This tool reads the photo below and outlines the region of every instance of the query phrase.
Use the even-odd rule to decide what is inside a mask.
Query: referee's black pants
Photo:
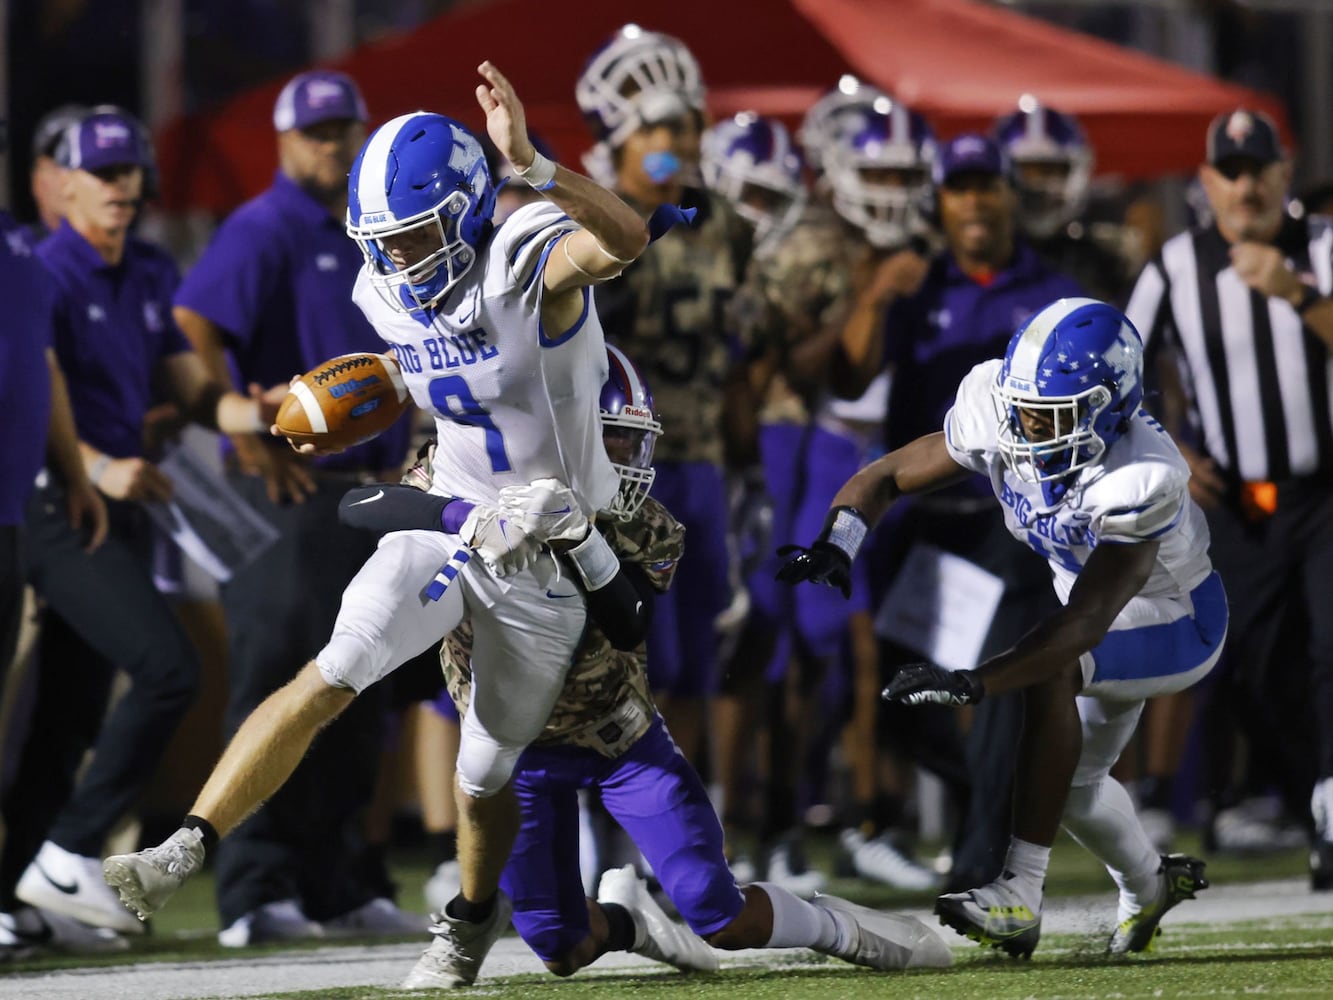
[[[899,748],[918,764],[944,780],[961,814],[954,839],[950,892],[984,885],[999,876],[1011,837],[1014,770],[1023,723],[1022,692],[985,699],[973,710],[972,725],[958,748],[957,710],[936,706],[881,705],[880,740]],[[899,521],[880,525],[885,537],[876,543],[877,572],[887,588],[914,542],[922,542],[962,558],[1002,579],[1005,589],[981,650],[981,660],[1009,648],[1040,619],[1058,608],[1046,562],[1013,538],[1006,528],[1002,511],[993,500],[983,508],[952,511],[919,501],[908,506]],[[923,659],[923,655],[892,642],[881,642],[881,670],[886,683],[901,665]]]
[[[1333,615],[1330,611],[1330,595],[1333,591],[1333,485],[1327,481],[1296,479],[1277,483],[1277,511],[1261,521],[1248,518],[1238,502],[1219,505],[1207,512],[1212,538],[1210,554],[1227,590],[1231,616],[1223,663],[1211,688],[1213,702],[1206,715],[1215,731],[1222,715],[1244,731],[1256,764],[1296,816],[1306,817],[1313,780],[1333,776]],[[1213,775],[1211,793],[1217,795],[1223,776]]]
[[[45,839],[79,856],[100,857],[105,839],[150,780],[174,732],[197,692],[200,668],[193,644],[151,578],[151,533],[147,516],[137,504],[107,501],[111,532],[95,553],[83,552],[83,535],[68,525],[64,488],[53,479],[35,491],[29,503],[25,547],[28,577],[47,608],[40,645],[32,721],[3,810],[8,835],[0,862],[0,910],[12,907],[15,883]],[[104,714],[117,667],[129,675],[131,685],[109,714]],[[75,775],[89,746],[95,755],[76,787]]]
[[[308,918],[319,921],[344,914],[372,899],[377,891],[360,877],[357,865],[363,845],[355,821],[372,799],[384,737],[388,687],[378,683],[357,697],[342,715],[320,734],[292,776],[273,798],[220,843],[216,853],[217,903],[223,929],[264,903],[297,899]],[[224,725],[227,739],[267,696],[285,684],[329,641],[344,589],[375,548],[375,537],[340,526],[336,510],[342,495],[353,483],[349,477],[321,476],[317,492],[301,504],[272,504],[259,477],[232,474],[231,485],[279,529],[280,539],[252,563],[240,570],[221,592],[228,633],[230,690]]]

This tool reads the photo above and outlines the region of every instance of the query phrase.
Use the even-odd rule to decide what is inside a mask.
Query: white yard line
[[[398,984],[416,960],[422,945],[335,947],[182,963],[152,963],[0,977],[0,995],[20,1000],[192,1000],[203,997],[238,997],[354,986],[392,987]],[[1304,878],[1213,888],[1170,913],[1163,923],[1209,926],[1311,915],[1316,928],[1333,928],[1333,894],[1312,895]],[[1101,896],[1053,899],[1043,917],[1043,930],[1049,934],[1108,934],[1115,917],[1115,895],[1109,890]],[[482,980],[470,995],[484,994],[486,980],[544,971],[540,963],[516,937],[507,937],[499,941],[486,962]],[[581,975],[632,969],[671,974],[671,970],[634,955],[613,952]],[[723,954],[724,965],[773,964],[775,953],[758,950]],[[785,961],[802,964],[808,953],[797,950],[783,953]],[[964,950],[976,946],[944,930],[950,942]],[[936,925],[927,909],[907,911]]]

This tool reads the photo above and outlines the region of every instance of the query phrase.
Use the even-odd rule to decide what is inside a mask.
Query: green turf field
[[[1155,953],[1117,960],[1104,956],[1105,934],[1046,933],[1032,962],[1020,962],[966,943],[946,929],[945,939],[957,945],[953,970],[888,974],[859,969],[803,951],[723,956],[723,970],[711,975],[681,975],[662,967],[589,969],[566,981],[547,975],[483,976],[475,988],[452,994],[512,998],[535,996],[609,998],[633,995],[731,1000],[805,998],[899,998],[1099,1000],[1103,998],[1333,997],[1333,898],[1311,897],[1297,886],[1308,912],[1247,921],[1240,912],[1216,923],[1170,923]],[[211,879],[202,877],[189,884],[158,917],[152,934],[126,955],[100,959],[51,958],[12,965],[0,977],[0,997],[43,996],[36,987],[73,968],[87,977],[88,997],[133,995],[120,989],[99,992],[97,966],[181,962],[194,997],[230,997],[222,971],[229,964],[264,963],[273,969],[272,992],[247,996],[341,1000],[421,995],[368,986],[303,990],[284,986],[283,967],[316,960],[307,950],[273,947],[234,951],[216,945]],[[1088,897],[1089,911],[1113,913],[1114,891],[1097,863],[1073,843],[1063,839],[1055,850],[1048,897]],[[1305,853],[1294,851],[1264,858],[1210,858],[1208,874],[1217,887],[1304,876]],[[931,895],[909,894],[835,878],[828,890],[874,907],[923,909],[930,905]],[[407,864],[398,870],[404,906],[421,909],[420,887],[427,873],[423,864]],[[422,938],[380,954],[383,981],[409,969]],[[811,853],[827,862],[831,844],[819,841]]]

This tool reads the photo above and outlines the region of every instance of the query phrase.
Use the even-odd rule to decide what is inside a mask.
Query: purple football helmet
[[[615,150],[646,121],[658,121],[692,111],[702,114],[705,108],[705,91],[698,63],[683,42],[665,34],[645,30],[634,24],[627,24],[593,54],[576,83],[575,92],[576,101],[595,138]]]
[[[705,184],[728,199],[740,215],[755,226],[756,245],[770,246],[789,230],[801,213],[805,202],[801,159],[788,131],[780,122],[749,112],[743,112],[710,128],[702,138],[702,170]]]
[[[651,392],[636,366],[618,347],[607,345],[609,371],[600,394],[600,409],[604,441],[611,461],[620,478],[620,487],[606,511],[626,521],[640,509],[648,495],[655,478],[652,459],[655,443],[662,430],[661,425],[654,417]]]
[[[1028,95],[1019,101],[1019,109],[996,120],[993,134],[1014,165],[1020,202],[1019,217],[1024,230],[1033,238],[1044,239],[1053,236],[1079,216],[1086,205],[1094,158],[1082,127],[1074,116],[1041,105]]]
[[[1126,432],[1143,399],[1143,347],[1138,333],[1121,311],[1103,302],[1088,298],[1067,298],[1052,302],[1029,319],[1012,335],[994,392],[999,409],[998,448],[1008,468],[1024,482],[1052,482],[1101,461],[1107,449]],[[1039,414],[1051,422],[1050,437],[1030,440],[1019,417],[1020,409]]]
[[[923,116],[891,98],[881,96],[856,104],[844,102],[830,120],[831,126],[824,134],[822,168],[834,209],[845,219],[862,230],[869,242],[878,247],[892,247],[904,244],[925,226],[919,210],[929,194],[931,170],[936,150],[935,134]]]

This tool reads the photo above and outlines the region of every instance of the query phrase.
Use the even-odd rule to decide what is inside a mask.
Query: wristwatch
[[[1298,315],[1303,315],[1312,307],[1324,299],[1317,289],[1309,285],[1302,285],[1301,293],[1294,307]]]

